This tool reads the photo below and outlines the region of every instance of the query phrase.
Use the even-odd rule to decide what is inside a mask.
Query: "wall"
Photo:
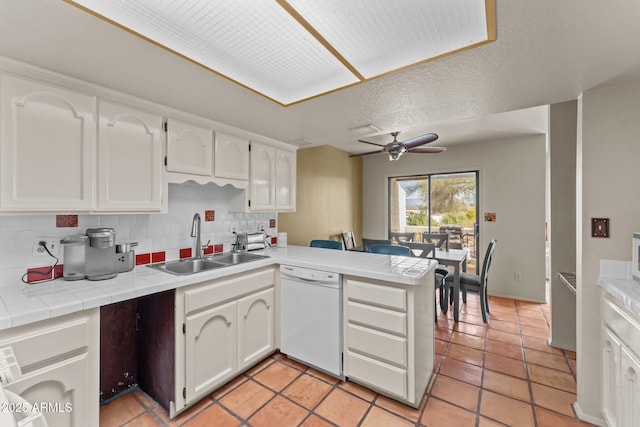
[[[190,237],[193,214],[198,212],[202,217],[201,229],[203,244],[211,239],[211,244],[218,245],[218,250],[229,251],[234,237],[231,231],[256,231],[263,227],[270,236],[277,235],[277,228],[269,228],[270,219],[277,219],[277,213],[236,213],[227,211],[229,193],[238,191],[228,187],[220,187],[213,184],[202,185],[188,182],[183,184],[169,184],[168,204],[168,213],[162,214],[79,215],[76,227],[56,227],[56,215],[46,215],[0,216],[0,287],[20,283],[20,278],[28,267],[41,267],[51,265],[51,257],[32,257],[33,246],[41,237],[51,237],[58,241],[65,236],[73,234],[84,234],[87,228],[100,227],[114,227],[117,233],[116,241],[120,243],[136,241],[140,244],[135,250],[139,261],[147,254],[162,254],[166,260],[180,259],[180,249],[187,249],[195,247],[194,238]],[[205,221],[205,211],[214,211],[214,221]],[[60,251],[60,263],[64,262]]]
[[[640,154],[640,83],[621,86],[584,92],[579,100],[576,201],[577,209],[576,251],[577,295],[577,357],[578,399],[577,408],[579,412],[588,416],[600,418],[600,350],[599,339],[600,321],[599,308],[600,290],[597,284],[600,259],[631,260],[632,231],[640,231],[640,199],[638,195],[637,173]],[[609,218],[611,223],[610,238],[591,238],[590,218]]]
[[[370,156],[363,161],[363,236],[370,238],[385,238],[387,231],[387,218],[388,178],[392,176],[478,170],[480,197],[478,211],[481,215],[480,230],[481,257],[490,240],[496,238],[498,242],[492,264],[488,290],[489,294],[541,302],[545,299],[545,134],[490,142],[468,144],[449,147],[445,153],[435,155],[413,154],[405,155],[397,162],[390,162],[386,156]],[[497,222],[487,223],[482,221],[483,212],[496,212]],[[514,272],[520,273],[521,281],[514,281]]]
[[[362,160],[358,158],[348,158],[349,153],[328,145],[298,150],[297,155],[297,208],[295,213],[279,213],[279,230],[288,233],[288,244],[306,246],[314,239],[325,239],[340,240],[342,232],[353,230],[356,236],[362,236]]]

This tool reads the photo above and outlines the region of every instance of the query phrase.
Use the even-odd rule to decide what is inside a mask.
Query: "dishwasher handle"
[[[295,282],[299,282],[307,284],[322,286],[338,288],[339,286],[339,281],[327,281],[314,279],[310,279],[289,274],[281,272],[281,277]]]

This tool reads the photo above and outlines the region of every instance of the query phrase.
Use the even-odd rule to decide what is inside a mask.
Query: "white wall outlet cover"
[[[45,242],[47,248],[52,255],[57,256],[59,251],[58,248],[60,246],[59,239],[49,238],[36,238],[34,242],[33,247],[32,256],[50,256],[45,249],[39,242]]]

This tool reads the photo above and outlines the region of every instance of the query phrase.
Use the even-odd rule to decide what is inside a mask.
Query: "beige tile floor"
[[[476,295],[470,295],[467,304],[461,308],[460,322],[456,325],[449,316],[441,313],[435,328],[435,364],[433,378],[418,410],[408,407],[350,382],[341,382],[276,353],[260,364],[215,392],[175,419],[170,421],[166,412],[145,394],[137,389],[101,407],[100,427],[119,426],[232,426],[281,427],[352,426],[375,427],[411,426],[446,427],[473,426],[532,426],[537,427],[588,426],[576,419],[572,405],[576,397],[576,354],[547,346],[546,342],[549,332],[549,306],[493,297],[490,302],[491,318],[487,326],[479,315],[479,301]]]

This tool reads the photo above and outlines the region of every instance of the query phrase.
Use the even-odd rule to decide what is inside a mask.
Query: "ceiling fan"
[[[398,160],[405,152],[414,153],[441,153],[447,149],[444,147],[427,147],[419,148],[423,145],[429,143],[438,139],[438,134],[430,133],[413,138],[403,142],[397,141],[397,136],[400,132],[393,132],[389,134],[395,139],[393,141],[385,145],[362,140],[358,141],[361,142],[382,147],[382,149],[370,152],[349,155],[349,157],[355,157],[381,153],[384,152],[388,153],[390,161]]]

